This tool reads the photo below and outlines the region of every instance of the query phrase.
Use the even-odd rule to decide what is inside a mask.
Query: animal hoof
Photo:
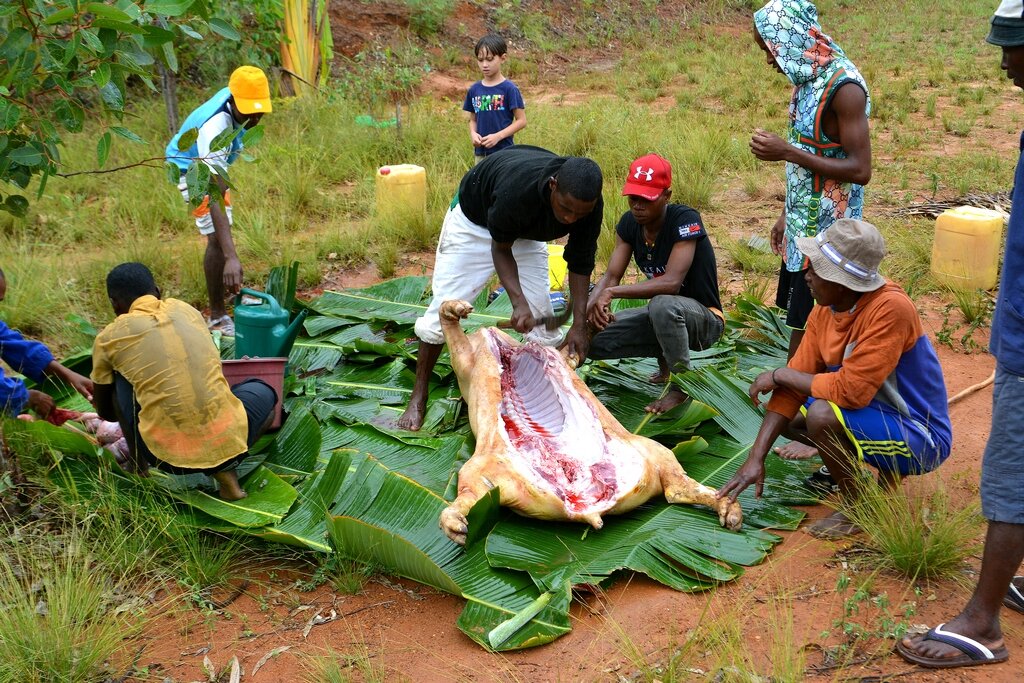
[[[468,522],[465,516],[455,510],[447,508],[442,512],[439,522],[439,526],[445,535],[459,545],[465,545],[468,529]]]
[[[720,522],[723,527],[736,531],[740,529],[742,525],[743,513],[739,503],[730,503],[728,499],[722,498],[723,505],[720,506]]]
[[[466,301],[458,300],[450,300],[442,303],[440,310],[440,315],[443,319],[454,320],[465,318],[473,311],[473,306]]]

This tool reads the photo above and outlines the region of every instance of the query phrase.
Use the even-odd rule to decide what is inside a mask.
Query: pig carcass
[[[471,426],[476,438],[476,450],[459,472],[457,498],[442,512],[439,523],[446,536],[464,545],[468,528],[466,513],[491,487],[500,487],[500,503],[525,516],[548,520],[583,521],[600,530],[603,515],[627,512],[663,492],[669,503],[705,504],[717,511],[721,524],[735,530],[742,525],[742,512],[739,504],[715,497],[716,491],[689,478],[671,451],[663,445],[625,430],[574,372],[559,351],[530,342],[522,345],[496,328],[484,328],[467,337],[459,322],[473,310],[466,301],[445,301],[440,308],[441,323],[459,385],[468,407]]]

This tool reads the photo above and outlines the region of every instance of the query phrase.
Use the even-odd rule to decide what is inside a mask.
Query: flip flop
[[[896,650],[906,661],[926,668],[941,669],[967,667],[1005,662],[1010,657],[1004,645],[993,650],[968,637],[944,629],[944,623],[928,631],[920,642],[931,640],[949,645],[963,653],[955,657],[945,658],[936,658],[920,655],[904,645],[901,639],[896,642]]]
[[[850,519],[835,519],[833,515],[819,520],[805,528],[806,532],[817,538],[825,540],[837,540],[861,533],[864,531]]]
[[[208,321],[208,329],[219,331],[225,336],[235,336],[235,330],[232,318],[226,314],[216,319]]]
[[[1013,582],[1018,579],[1024,579],[1022,576],[1015,576],[1008,588],[1006,596],[1003,599],[1003,604],[1012,610],[1022,613],[1024,613],[1024,591],[1021,590],[1024,588],[1024,581],[1019,585]]]

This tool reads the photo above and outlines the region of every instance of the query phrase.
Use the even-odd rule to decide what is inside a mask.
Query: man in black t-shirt
[[[586,324],[587,297],[603,215],[601,170],[593,160],[579,157],[561,157],[538,147],[515,145],[487,157],[465,174],[443,224],[436,253],[432,284],[432,300],[425,314],[416,320],[415,329],[419,341],[415,382],[408,407],[398,421],[398,427],[418,431],[424,420],[430,377],[444,343],[438,312],[442,302],[454,299],[473,301],[496,272],[512,303],[511,327],[529,339],[549,346],[561,342],[561,333],[537,324],[540,318],[553,315],[549,292],[547,241],[569,235],[563,254],[568,266],[570,296],[573,302],[573,323],[564,343],[581,364],[587,355],[590,339]]]
[[[671,164],[656,154],[648,154],[632,162],[622,194],[628,197],[630,210],[623,215],[617,226],[616,244],[605,273],[590,295],[587,310],[588,322],[598,331],[591,342],[590,357],[594,359],[637,357],[656,357],[660,370],[650,378],[653,383],[669,382],[670,372],[690,369],[689,351],[706,349],[715,343],[724,330],[724,317],[721,311],[714,251],[697,211],[685,205],[671,203]],[[663,413],[684,402],[687,395],[673,385],[665,396],[645,407],[648,412]],[[611,313],[610,304],[614,298],[650,299],[648,306]],[[619,284],[632,257],[648,280],[627,286]]]

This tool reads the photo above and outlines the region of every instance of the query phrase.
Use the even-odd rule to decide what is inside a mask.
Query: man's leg
[[[120,463],[128,471],[141,476],[148,476],[149,465],[155,464],[155,459],[144,442],[138,430],[138,416],[140,407],[136,400],[133,387],[121,374],[114,373],[114,405],[120,427],[128,448],[130,462]]]
[[[210,305],[210,320],[215,321],[226,315],[225,296],[225,290],[223,280],[223,274],[225,262],[225,256],[215,234],[208,234],[207,239],[207,244],[205,252],[203,265]]]
[[[649,307],[652,326],[667,367],[672,372],[682,372],[690,369],[690,350],[703,350],[713,345],[725,330],[723,321],[701,304],[692,298],[674,295],[659,295],[651,299]],[[647,407],[647,411],[660,414],[670,410],[686,401],[689,397],[675,385],[670,385],[666,395]]]
[[[240,400],[246,413],[247,421],[247,446],[251,447],[266,430],[272,422],[278,397],[273,388],[260,379],[248,379],[231,388],[232,393]],[[220,498],[231,501],[244,498],[248,495],[240,486],[236,470],[237,465],[249,454],[247,452],[231,459],[226,468],[211,474],[218,485],[218,493]]]
[[[977,641],[991,650],[1003,647],[999,615],[1007,589],[1024,558],[1024,499],[1020,496],[1024,486],[1024,414],[1019,410],[1024,397],[1024,378],[997,367],[993,396],[992,425],[982,464],[981,488],[982,512],[989,521],[986,536],[979,579],[971,598],[959,615],[944,625],[943,629]],[[943,643],[928,639],[924,636],[906,637],[899,644],[912,655],[940,660],[960,656],[962,652]]]
[[[596,360],[618,358],[658,358],[663,356],[663,351],[654,327],[649,306],[628,309],[615,314],[615,322],[596,334],[591,341],[589,357]],[[662,413],[667,409],[660,406],[668,395],[664,396],[645,407],[648,412]],[[668,391],[681,393],[672,386]]]
[[[808,437],[816,445],[819,455],[839,488],[840,493],[848,502],[857,499],[859,483],[858,479],[859,465],[856,445],[850,440],[843,423],[837,414],[833,404],[825,400],[816,400],[807,407],[806,420]],[[808,527],[808,533],[823,538],[838,538],[857,533],[861,531],[842,511],[836,510],[832,514]]]
[[[430,377],[443,348],[443,344],[431,344],[420,340],[418,347],[414,386],[406,409],[397,421],[397,427],[417,432],[422,425],[425,414],[428,394]]]
[[[457,204],[447,212],[439,238],[431,286],[433,296],[426,312],[415,322],[415,332],[420,341],[417,356],[414,387],[407,407],[396,423],[399,428],[414,431],[420,430],[425,416],[430,377],[442,350],[444,340],[439,317],[440,306],[445,300],[460,299],[472,302],[485,286],[494,273],[490,234],[486,229],[471,222],[463,214],[460,206]]]

